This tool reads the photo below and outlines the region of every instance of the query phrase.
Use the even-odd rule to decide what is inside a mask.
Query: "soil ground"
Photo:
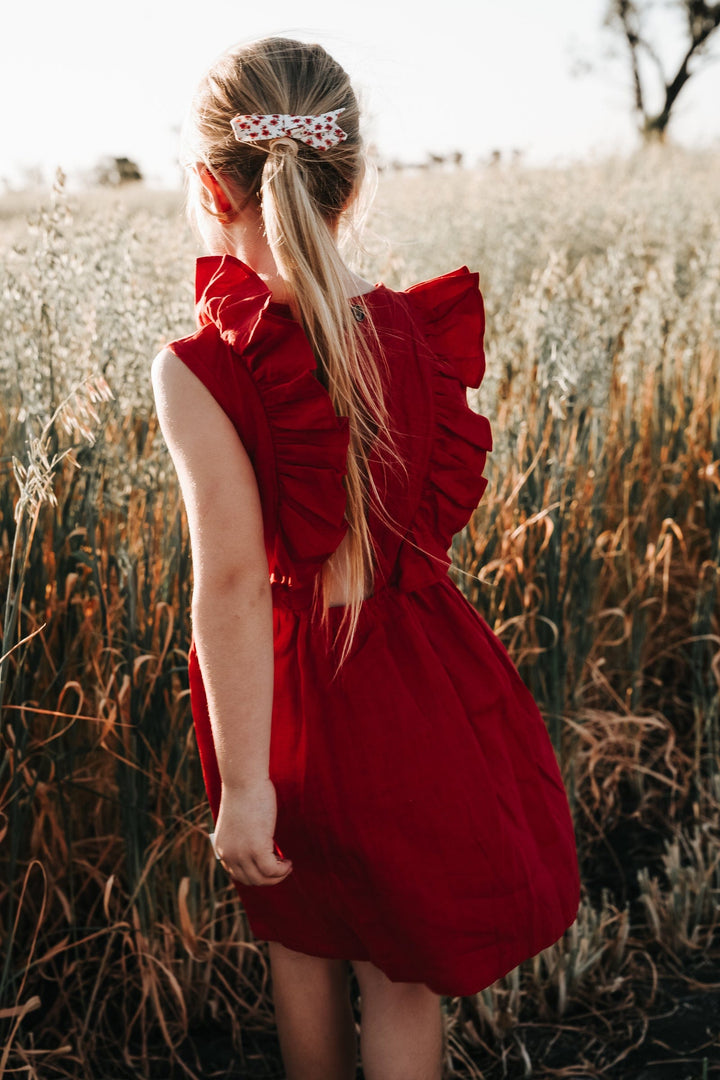
[[[562,1023],[521,1022],[508,1032],[503,1044],[478,1032],[483,1045],[469,1050],[464,1042],[465,1063],[455,1054],[449,1079],[506,1080],[565,1078],[580,1080],[601,1077],[611,1080],[709,1080],[720,1075],[720,956],[697,957],[679,973],[657,971],[654,988],[650,972],[647,983],[632,986],[635,1003],[629,1008],[627,983],[615,1006],[609,999],[604,1013],[569,1009]],[[241,1053],[233,1047],[229,1031],[217,1024],[194,1029],[178,1050],[183,1062],[205,1080],[285,1080],[275,1031],[244,1029]],[[156,1064],[147,1080],[173,1080],[188,1074],[177,1065],[170,1067],[166,1047],[157,1047]],[[125,1080],[124,1073],[112,1071],[97,1080]],[[471,1010],[462,1005],[463,1022],[470,1020]],[[353,995],[357,1023],[360,1019],[357,997]],[[360,1065],[355,1080],[365,1080]]]

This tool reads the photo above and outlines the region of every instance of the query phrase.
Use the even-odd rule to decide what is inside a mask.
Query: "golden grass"
[[[471,523],[454,541],[455,580],[503,639],[543,709],[571,797],[585,888],[578,920],[561,941],[471,999],[444,999],[449,1052],[461,1076],[481,1076],[478,1061],[509,1054],[542,1074],[544,1052],[529,1042],[535,1024],[567,1032],[585,1015],[607,1025],[637,1006],[641,983],[654,1001],[657,964],[678,970],[717,947],[720,773],[720,202],[717,155],[671,152],[560,170],[502,169],[382,178],[371,237],[357,269],[399,287],[465,263],[479,269],[486,302],[488,373],[475,402],[493,422],[495,448],[488,465],[489,488]],[[6,598],[0,686],[4,728],[0,774],[0,930],[4,947],[0,978],[1,1072],[22,1069],[29,1076],[206,1075],[185,1036],[214,1021],[230,1030],[244,1076],[274,1076],[272,1061],[246,1047],[273,1025],[265,946],[253,944],[235,893],[216,864],[205,835],[210,822],[189,715],[186,672],[191,581],[187,527],[173,473],[152,410],[148,364],[163,342],[192,330],[192,268],[196,251],[171,198],[66,197],[60,192],[32,220],[0,214],[7,249],[0,274],[2,479],[0,483],[0,586]]]

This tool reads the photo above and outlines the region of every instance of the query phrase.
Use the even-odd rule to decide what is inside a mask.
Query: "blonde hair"
[[[392,457],[403,471],[405,467],[392,442],[380,368],[388,369],[367,305],[359,298],[364,318],[359,323],[345,294],[346,268],[333,237],[342,217],[357,196],[365,170],[357,100],[345,70],[320,46],[283,38],[270,38],[230,49],[213,64],[198,86],[185,127],[185,143],[195,162],[202,161],[224,187],[231,201],[240,193],[246,202],[259,197],[266,236],[280,274],[290,287],[295,308],[317,360],[317,376],[329,393],[337,415],[349,417],[350,440],[345,478],[348,570],[346,604],[338,630],[348,627],[337,670],[349,655],[364,598],[374,579],[374,546],[366,515],[370,498],[381,519],[393,527],[367,465],[372,442],[383,465]],[[348,138],[324,151],[286,139],[249,144],[237,142],[229,122],[237,114],[320,114],[342,109],[339,121]],[[329,609],[324,589],[338,554],[334,552],[316,578],[313,604],[327,625]],[[193,198],[199,198],[204,211],[224,219],[210,207],[204,187],[198,184],[189,191],[188,210],[194,214]]]

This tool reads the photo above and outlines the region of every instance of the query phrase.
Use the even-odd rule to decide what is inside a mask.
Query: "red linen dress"
[[[554,751],[538,707],[496,635],[448,576],[451,537],[467,523],[487,484],[482,471],[492,444],[490,422],[467,405],[466,388],[479,386],[484,372],[484,309],[477,276],[464,268],[398,293],[380,284],[365,298],[389,362],[384,378],[394,437],[407,465],[407,476],[370,464],[385,504],[401,527],[399,537],[369,512],[378,561],[373,595],[365,601],[350,657],[334,680],[339,645],[332,642],[343,608],[332,607],[329,637],[311,617],[312,579],[346,533],[344,480],[349,433],[348,418],[336,416],[303,330],[251,269],[231,256],[199,258],[196,283],[198,332],[169,346],[206,386],[232,421],[254,465],[261,498],[273,603],[275,672],[269,769],[279,801],[275,844],[295,867],[279,885],[236,886],[255,937],[318,956],[371,960],[394,981],[423,982],[440,995],[474,994],[558,939],[577,917],[580,886],[573,822]],[[193,642],[188,656],[191,706],[204,779],[213,818],[218,818],[221,785],[199,663]]]

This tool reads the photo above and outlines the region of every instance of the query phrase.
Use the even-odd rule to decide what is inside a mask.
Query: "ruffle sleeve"
[[[404,588],[416,588],[448,571],[451,561],[448,552],[455,534],[465,526],[480,502],[489,480],[483,476],[487,453],[492,450],[492,432],[488,418],[473,411],[467,403],[467,387],[480,387],[485,370],[484,338],[485,315],[478,274],[463,268],[412,287],[405,291],[434,357],[432,368],[432,387],[434,403],[433,441],[425,486],[413,523],[406,547],[414,548],[413,554],[400,552],[398,582]]]
[[[279,573],[289,575],[297,583],[309,583],[326,558],[335,550],[347,531],[345,478],[349,440],[349,419],[336,416],[330,397],[315,376],[316,360],[299,323],[274,313],[269,290],[255,272],[231,255],[200,257],[196,267],[196,318],[201,331],[212,323],[231,353],[230,363],[242,364],[252,380],[269,429],[273,451],[275,480],[274,515],[278,526],[275,551]],[[261,498],[272,497],[265,484],[260,484]],[[180,341],[169,346],[183,359]],[[209,387],[223,407],[222,391]]]

